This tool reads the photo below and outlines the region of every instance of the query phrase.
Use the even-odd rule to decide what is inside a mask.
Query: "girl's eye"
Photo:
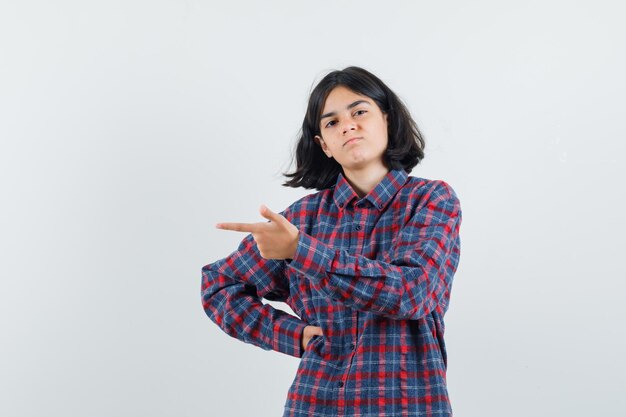
[[[367,112],[366,110],[357,110],[354,114],[356,115],[360,115]],[[328,122],[325,127],[329,127],[333,125],[330,124],[335,122],[336,121],[332,120]]]

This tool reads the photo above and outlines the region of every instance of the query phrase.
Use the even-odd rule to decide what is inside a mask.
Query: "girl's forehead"
[[[331,89],[326,98],[326,100],[327,100],[332,97],[347,96],[357,96],[361,97],[370,98],[369,97],[358,92],[344,85],[339,85]]]
[[[342,85],[335,87],[329,92],[324,101],[322,106],[323,112],[341,110],[338,108],[329,108],[331,107],[340,106],[342,110],[343,108],[342,104],[349,104],[357,100],[362,101],[366,101],[370,103],[374,103],[374,100],[367,96],[354,91]]]

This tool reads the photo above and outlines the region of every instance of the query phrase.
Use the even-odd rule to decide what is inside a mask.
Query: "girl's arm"
[[[462,217],[459,200],[451,187],[442,181],[438,189],[424,207],[420,208],[404,227],[390,251],[391,262],[373,260],[361,255],[351,255],[345,250],[336,250],[310,235],[300,232],[296,254],[287,264],[312,280],[313,285],[332,299],[342,302],[349,307],[364,311],[369,311],[397,319],[418,319],[433,311],[451,289],[452,280],[460,258],[460,246],[459,229]]]
[[[261,298],[277,301],[285,301],[289,294],[289,286],[284,274],[285,262],[281,260],[265,259],[261,257],[252,235],[247,235],[242,241],[237,250],[227,257],[203,267],[201,291],[203,308],[208,316],[224,331],[231,336],[267,350],[273,350],[297,357],[302,357],[301,335],[307,323],[283,311],[262,303]]]

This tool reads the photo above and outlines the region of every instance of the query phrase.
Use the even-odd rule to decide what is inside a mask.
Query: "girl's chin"
[[[378,161],[367,159],[354,159],[350,161],[346,161],[340,164],[344,169],[349,170],[361,170],[370,167],[374,168],[380,166],[384,166],[382,160]]]

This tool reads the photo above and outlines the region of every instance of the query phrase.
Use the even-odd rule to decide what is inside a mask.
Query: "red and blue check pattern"
[[[411,177],[403,170],[391,170],[377,186],[363,198],[359,198],[343,175],[339,175],[335,186],[303,197],[280,213],[300,230],[297,252],[291,260],[269,260],[262,258],[251,235],[245,237],[235,252],[202,268],[201,296],[205,313],[227,334],[247,343],[301,358],[296,376],[287,394],[283,417],[365,416],[452,416],[446,383],[447,358],[444,337],[444,315],[448,308],[453,277],[460,259],[459,228],[462,220],[460,203],[453,189],[444,181]],[[302,330],[308,325],[321,326],[324,336],[314,336],[303,351],[301,343]],[[299,318],[262,302],[261,298],[286,302]]]

